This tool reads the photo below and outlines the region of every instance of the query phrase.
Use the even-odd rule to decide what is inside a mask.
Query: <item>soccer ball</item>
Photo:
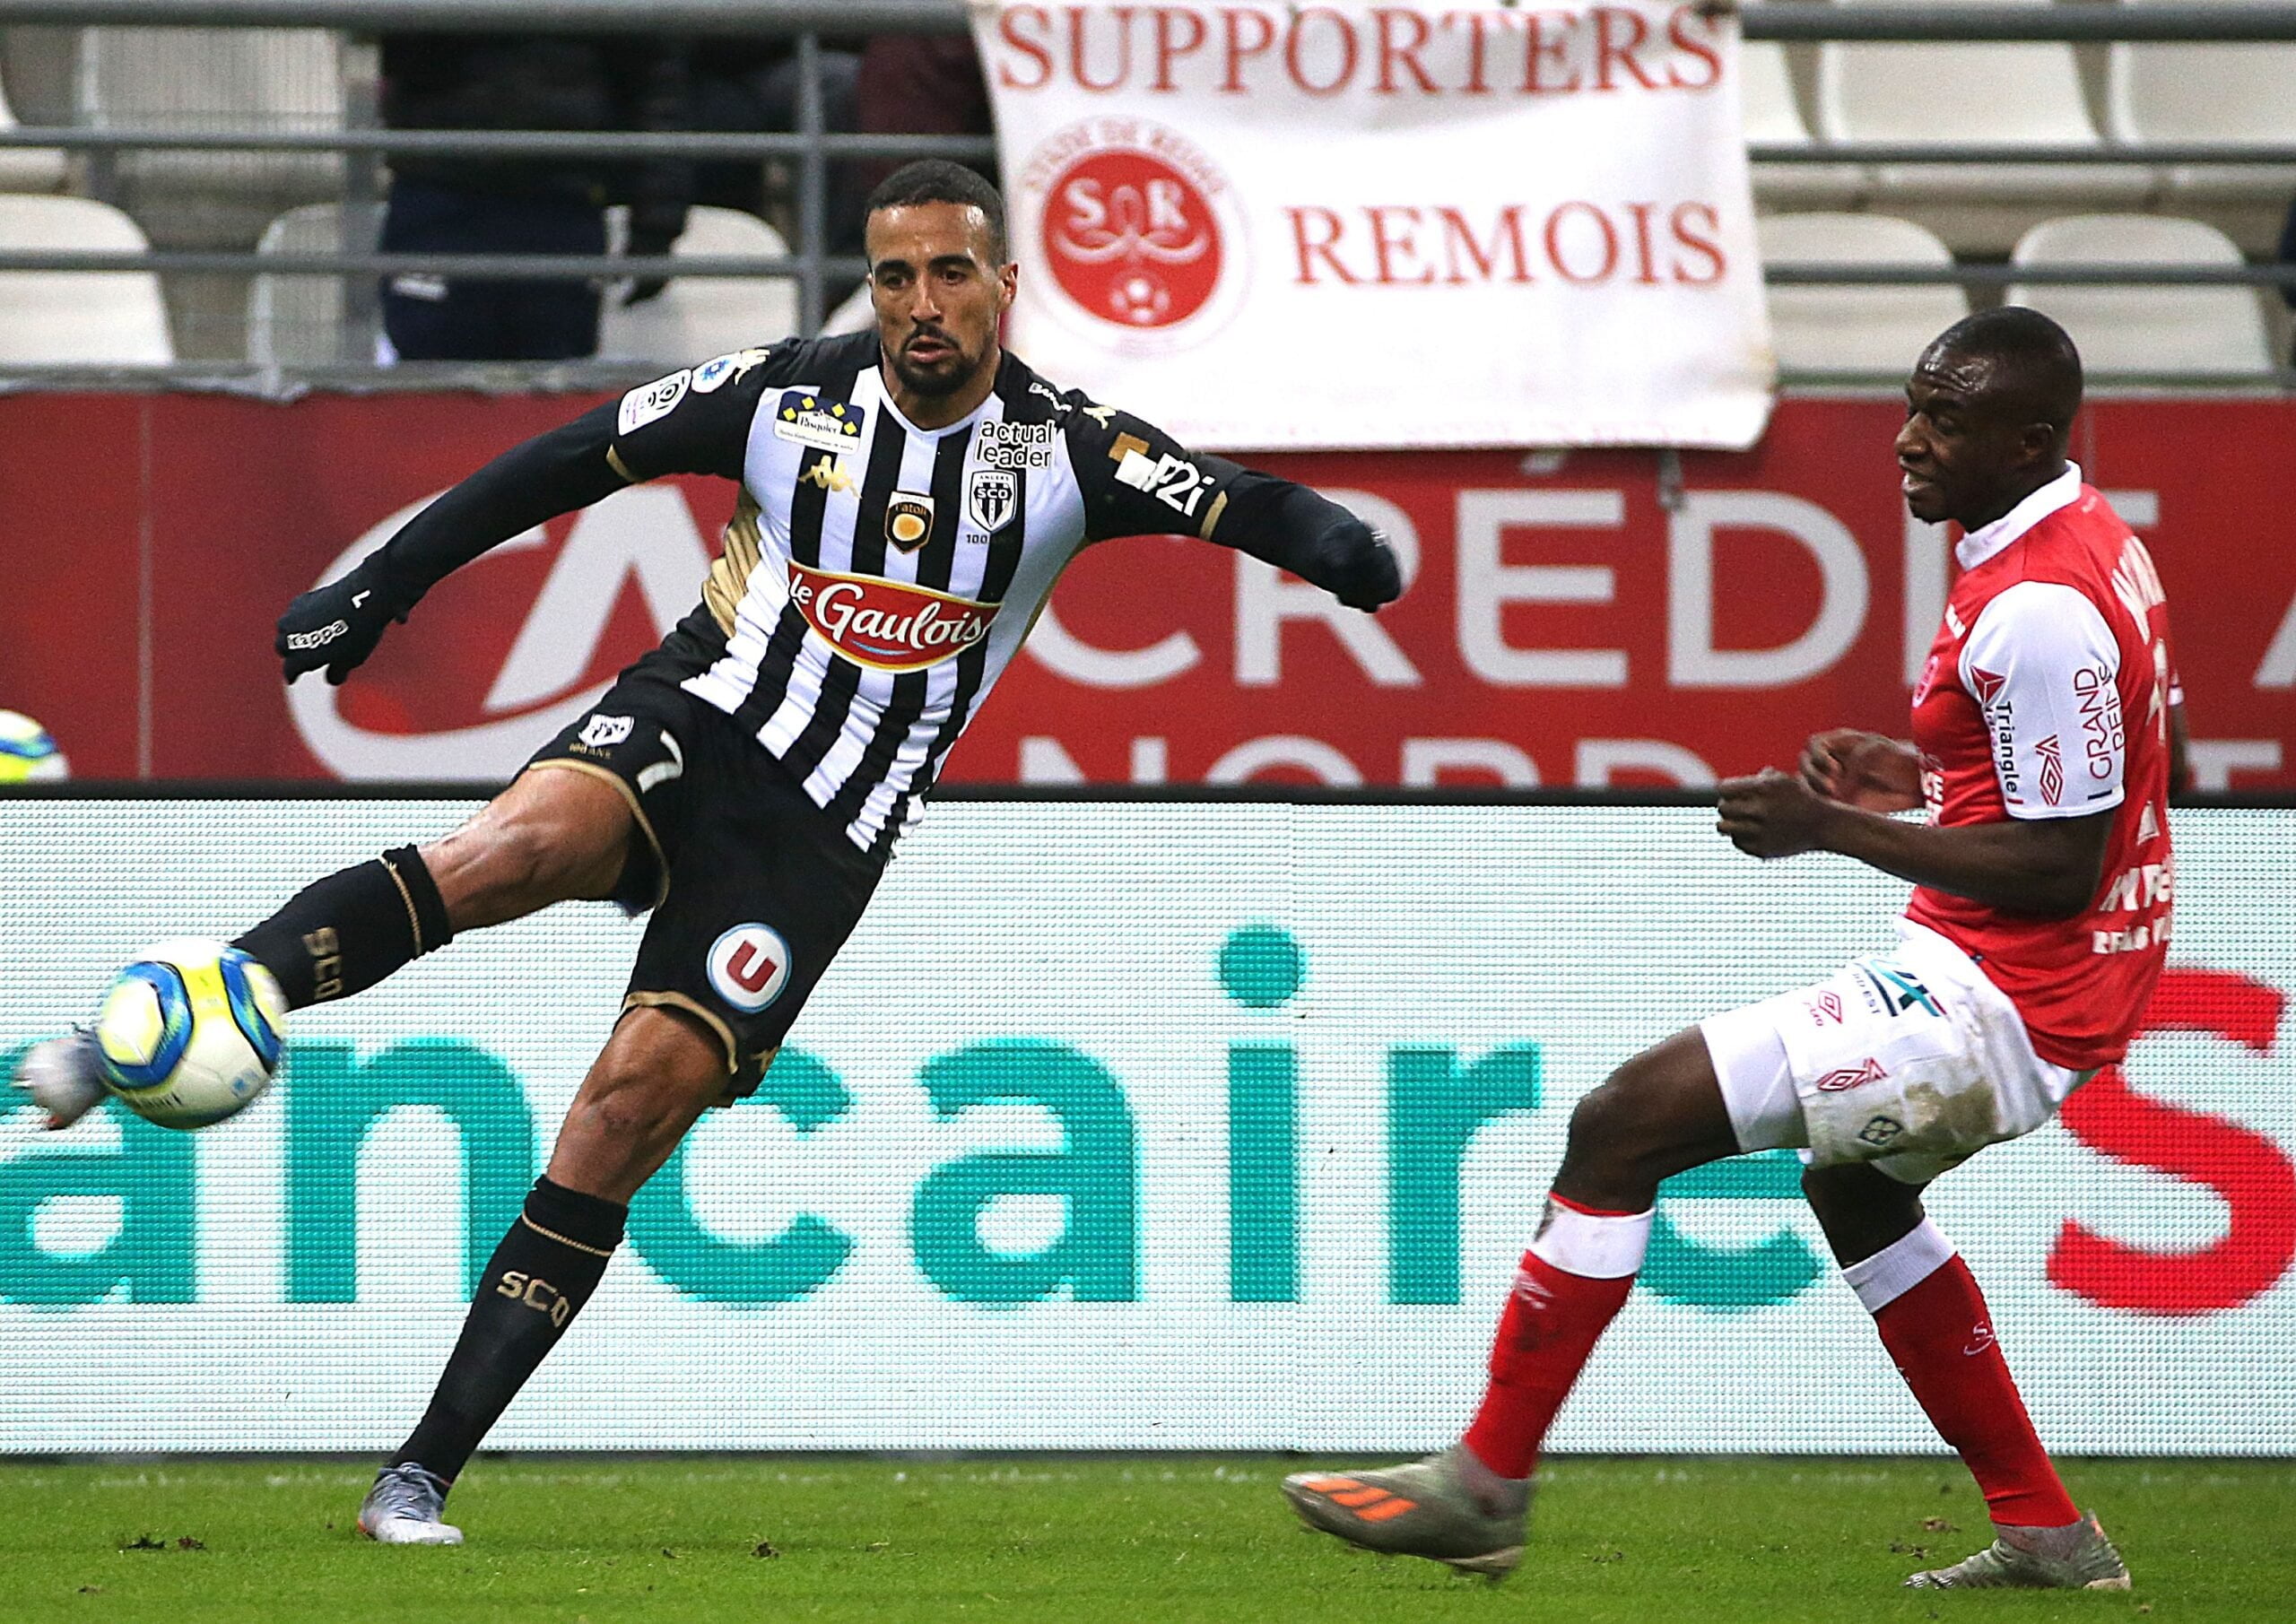
[[[61,780],[68,777],[68,763],[51,735],[38,721],[16,712],[0,709],[0,784]]]
[[[282,1054],[287,1000],[273,975],[243,951],[209,940],[177,939],[160,942],[118,973],[106,994],[94,1029],[106,1084],[128,1108],[158,1125],[189,1131],[234,1116],[270,1088]]]

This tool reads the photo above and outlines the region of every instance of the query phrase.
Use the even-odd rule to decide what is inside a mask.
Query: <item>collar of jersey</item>
[[[2078,464],[2068,463],[2066,472],[2025,498],[2003,517],[1963,536],[1956,545],[1956,557],[1963,570],[1973,569],[1999,554],[2047,517],[2078,500],[2083,475]]]
[[[928,439],[937,439],[974,424],[997,397],[994,388],[974,410],[964,417],[937,429],[923,428],[912,422],[895,404],[892,395],[885,381],[882,357],[872,369],[877,378],[876,392],[881,409],[910,435]]]

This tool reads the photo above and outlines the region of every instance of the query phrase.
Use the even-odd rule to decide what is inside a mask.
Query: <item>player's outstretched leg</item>
[[[1952,1567],[1912,1574],[1909,1587],[2128,1588],[2127,1569],[2093,1517],[2078,1513],[2039,1441],[2004,1358],[1985,1299],[1964,1261],[1922,1211],[1918,1189],[1871,1165],[1850,1164],[1808,1169],[1803,1185],[1849,1284],[1872,1316],[1887,1351],[1942,1437],[1958,1451],[1985,1495],[1997,1538],[1990,1547]]]
[[[1630,1061],[1575,1107],[1565,1159],[1500,1317],[1483,1401],[1460,1444],[1421,1463],[1394,1469],[1293,1474],[1283,1491],[1304,1523],[1368,1550],[1422,1557],[1497,1579],[1517,1566],[1526,1536],[1533,1473],[1544,1435],[1605,1329],[1625,1301],[1644,1257],[1659,1180],[1741,1150],[1701,1033],[1693,1029]]]
[[[446,1494],[481,1441],[594,1293],[622,1238],[631,1196],[663,1164],[695,1119],[727,1087],[726,1051],[716,1037],[681,1012],[643,1006],[625,1012],[570,1107],[548,1167],[483,1272],[464,1327],[424,1415],[404,1446],[381,1470],[358,1515],[361,1530],[384,1543],[460,1543],[461,1531],[443,1520]]]
[[[528,771],[459,829],[425,848],[402,847],[317,881],[232,943],[273,973],[293,1010],[355,994],[452,940],[457,932],[503,922],[568,898],[607,896],[622,873],[633,818],[619,792],[594,777],[562,771]],[[100,1103],[106,1091],[93,1035],[83,1029],[33,1046],[19,1066],[14,1083],[60,1130]]]

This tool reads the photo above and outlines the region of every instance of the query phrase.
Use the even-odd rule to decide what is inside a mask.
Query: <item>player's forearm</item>
[[[1286,569],[1355,607],[1371,609],[1396,597],[1402,586],[1395,557],[1384,540],[1349,510],[1301,485],[1248,472],[1230,487],[1229,502],[1209,538]]]
[[[607,459],[614,427],[615,405],[611,402],[506,452],[437,499],[401,529],[370,560],[370,567],[403,607],[410,606],[439,580],[502,543],[552,517],[599,500],[628,483]]]
[[[2090,906],[2100,881],[2103,844],[2090,819],[2019,821],[1944,827],[1908,822],[1845,806],[1832,806],[1822,830],[1822,847],[1905,880],[2002,909],[2047,918],[2072,917]]]

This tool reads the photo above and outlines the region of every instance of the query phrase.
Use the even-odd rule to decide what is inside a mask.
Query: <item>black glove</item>
[[[1326,560],[1327,588],[1344,605],[1370,612],[1398,598],[1404,586],[1397,558],[1385,534],[1351,515],[1343,522],[1333,525],[1318,538],[1318,550]]]
[[[371,556],[340,579],[297,596],[278,621],[274,651],[283,659],[285,681],[291,684],[305,673],[325,667],[328,682],[338,686],[370,656],[390,621],[404,622],[417,596],[393,584]]]

